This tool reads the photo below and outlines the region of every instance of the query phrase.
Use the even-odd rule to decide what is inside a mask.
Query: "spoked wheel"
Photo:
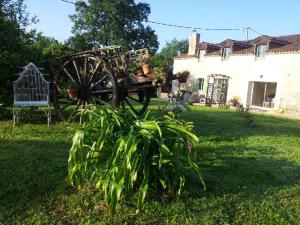
[[[65,120],[72,112],[89,104],[102,104],[115,106],[119,106],[119,95],[117,85],[114,74],[104,60],[97,56],[90,54],[86,54],[84,55],[74,56],[61,65],[59,73],[55,76],[53,84],[54,84],[54,88],[53,99],[55,108],[58,115],[61,120]]]
[[[150,102],[151,95],[151,91],[148,89],[141,90],[135,91],[126,90],[123,89],[120,94],[120,105],[125,109],[129,109],[133,111],[136,115],[142,115],[146,110],[147,109]]]

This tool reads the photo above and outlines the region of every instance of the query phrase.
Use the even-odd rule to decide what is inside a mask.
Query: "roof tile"
[[[231,54],[234,55],[244,55],[255,54],[255,47],[256,43],[265,42],[275,43],[271,45],[268,51],[268,53],[286,53],[291,52],[300,51],[300,34],[295,34],[293,35],[289,35],[274,37],[263,35],[259,37],[252,40],[246,41],[239,41],[228,39],[218,44],[213,44],[204,42],[203,41],[204,45],[201,43],[196,47],[198,48],[201,46],[206,46],[211,45],[222,47],[230,45],[233,46],[239,46],[239,48],[235,48]],[[210,56],[217,55],[221,55],[221,51],[217,49],[216,50],[211,52],[206,55]]]

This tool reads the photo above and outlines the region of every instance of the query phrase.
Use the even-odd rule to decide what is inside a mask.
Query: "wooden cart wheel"
[[[54,87],[53,100],[56,111],[61,120],[65,120],[69,114],[73,111],[83,107],[88,104],[105,104],[115,106],[119,106],[119,97],[117,83],[114,75],[111,69],[103,59],[97,56],[90,54],[85,54],[83,55],[75,56],[70,58],[61,65],[59,73],[54,78]]]
[[[120,105],[124,108],[132,110],[136,115],[142,115],[146,110],[147,109],[150,102],[151,94],[151,90],[146,88],[147,89],[142,89],[135,91],[128,90],[124,89],[121,90],[120,95]]]

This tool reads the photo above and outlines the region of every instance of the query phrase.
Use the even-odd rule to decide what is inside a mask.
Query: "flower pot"
[[[142,67],[144,74],[150,74],[152,72],[152,68],[150,64],[144,64]]]
[[[180,72],[182,73],[178,73],[177,72],[176,77],[180,83],[186,83],[187,81],[188,76],[189,78],[189,73],[187,72]]]
[[[70,87],[67,89],[67,94],[68,92],[69,97],[73,98],[77,98],[78,96],[78,88]]]

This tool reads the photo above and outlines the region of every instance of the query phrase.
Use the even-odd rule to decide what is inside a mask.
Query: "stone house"
[[[221,105],[230,103],[233,98],[239,98],[242,104],[248,106],[261,109],[278,109],[300,111],[300,34],[274,37],[263,35],[252,40],[246,41],[239,41],[228,39],[216,44],[205,42],[200,42],[200,35],[196,33],[192,33],[189,40],[189,50],[188,54],[174,57],[174,63],[173,74],[188,70],[191,75],[191,85],[194,96],[199,94],[199,98],[193,98],[193,101],[208,105],[215,104]]]

